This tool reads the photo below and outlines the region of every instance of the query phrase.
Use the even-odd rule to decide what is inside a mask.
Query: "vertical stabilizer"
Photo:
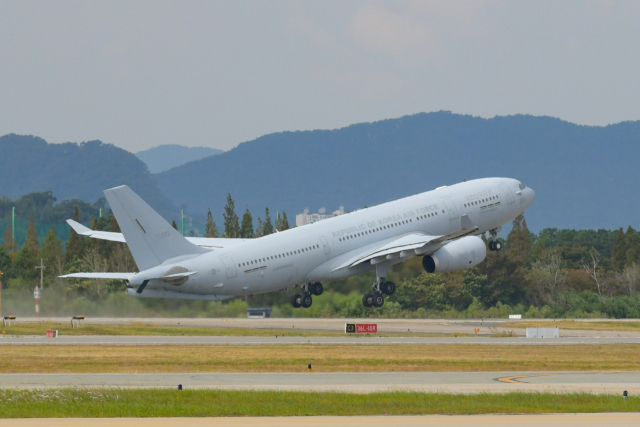
[[[209,252],[205,249],[197,246],[188,241],[134,192],[128,186],[124,185],[103,191],[105,195],[121,229],[122,233],[140,271],[154,267],[161,264],[168,259],[180,256]]]

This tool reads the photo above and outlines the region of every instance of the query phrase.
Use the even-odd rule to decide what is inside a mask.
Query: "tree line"
[[[258,215],[257,226],[254,230],[254,222],[253,217],[249,209],[247,208],[241,219],[235,211],[235,203],[230,193],[227,196],[227,202],[224,208],[223,219],[223,231],[221,235],[218,227],[214,221],[210,208],[208,209],[205,227],[204,237],[213,238],[221,237],[226,238],[256,238],[268,235],[278,231],[283,231],[289,229],[290,227],[286,212],[283,209],[282,214],[277,213],[275,221],[272,221],[270,212],[268,206],[265,210],[264,219]],[[175,229],[179,229],[175,219],[171,224]],[[193,236],[193,230],[189,233]]]
[[[487,251],[487,258],[476,267],[462,271],[439,274],[425,274],[417,257],[396,265],[388,276],[398,284],[398,290],[382,308],[364,312],[357,296],[370,291],[374,273],[326,283],[327,295],[318,298],[308,315],[391,316],[468,315],[487,312],[500,307],[517,307],[518,311],[558,316],[604,315],[614,317],[640,317],[640,233],[631,226],[614,230],[561,230],[549,227],[536,234],[530,231],[523,215],[513,221],[512,229],[504,239],[502,252]],[[45,264],[45,286],[56,285],[68,292],[76,292],[84,298],[102,299],[108,294],[125,289],[121,281],[77,279],[65,281],[56,278],[63,274],[86,271],[136,272],[137,268],[126,244],[85,238],[72,231],[66,245],[57,237],[52,227],[44,240],[39,243],[33,216],[31,217],[24,244],[20,248],[12,239],[10,226],[5,231],[5,240],[0,255],[0,269],[4,274],[3,286],[33,288],[38,281],[39,273],[35,268],[41,257]],[[256,228],[248,208],[240,218],[236,213],[235,203],[229,193],[224,211],[224,222],[221,233],[208,209],[205,237],[256,238],[290,228],[284,212],[273,221],[268,208],[258,219]],[[249,297],[248,304],[278,306],[281,313],[288,314],[288,293],[277,292]],[[92,218],[90,228],[97,230],[120,232],[114,215]],[[76,204],[71,217],[78,222],[83,214]]]

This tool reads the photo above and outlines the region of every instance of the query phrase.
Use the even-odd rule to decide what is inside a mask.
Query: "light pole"
[[[34,291],[34,297],[36,301],[35,311],[36,315],[36,317],[39,317],[39,306],[40,292],[42,291],[43,287],[43,273],[46,268],[43,264],[43,260],[41,257],[41,261],[40,265],[35,267],[35,269],[40,269],[40,288],[36,287]]]

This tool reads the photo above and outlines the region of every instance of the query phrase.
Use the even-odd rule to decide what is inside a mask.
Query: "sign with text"
[[[358,333],[377,333],[377,324],[345,324],[345,333],[349,334]]]

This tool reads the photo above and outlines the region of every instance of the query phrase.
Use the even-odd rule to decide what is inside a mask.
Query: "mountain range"
[[[125,184],[141,195],[148,203],[165,216],[174,216],[176,211],[172,203],[160,190],[155,177],[147,169],[146,165],[133,154],[116,146],[98,141],[75,143],[51,144],[39,137],[10,134],[0,137],[0,169],[2,176],[0,183],[0,196],[14,199],[31,192],[52,191],[59,202],[68,199],[79,199],[92,203],[104,197],[102,190]]]
[[[210,207],[218,224],[222,227],[222,214],[228,192],[234,198],[239,216],[249,207],[256,222],[268,206],[272,212],[285,209],[292,224],[296,215],[307,207],[314,211],[325,206],[330,213],[343,204],[348,211],[475,178],[501,176],[517,178],[536,191],[536,200],[525,215],[532,232],[548,227],[577,229],[595,228],[639,227],[640,195],[640,120],[604,126],[582,126],[554,118],[525,115],[485,118],[441,112],[434,112],[354,125],[339,129],[273,133],[241,144],[231,150],[189,162],[154,175],[137,156],[115,146],[97,141],[79,143],[49,144],[39,137],[10,134],[0,137],[0,195],[14,198],[30,192],[52,190],[59,201],[75,197],[92,203],[102,197],[102,190],[126,183],[169,220],[178,218],[178,208],[182,208],[197,221],[202,221]],[[160,156],[192,150],[165,146],[146,151]]]
[[[198,160],[213,155],[219,154],[224,151],[207,147],[187,147],[175,144],[168,144],[155,147],[135,153],[136,156],[146,164],[151,173],[159,173],[187,163],[191,161]]]
[[[483,177],[514,177],[536,190],[536,200],[526,214],[530,229],[536,231],[548,227],[579,229],[584,228],[615,228],[628,225],[639,226],[640,196],[640,121],[626,122],[605,126],[582,126],[555,118],[518,115],[487,119],[444,112],[418,114],[370,123],[355,124],[341,129],[274,133],[243,143],[224,153],[188,163],[156,175],[161,189],[173,202],[187,209],[189,214],[203,214],[210,207],[220,222],[227,192],[233,196],[239,215],[248,207],[255,217],[263,214],[265,208],[286,210],[290,219],[307,207],[313,211],[324,206],[330,211],[343,204],[348,211],[467,180]]]

